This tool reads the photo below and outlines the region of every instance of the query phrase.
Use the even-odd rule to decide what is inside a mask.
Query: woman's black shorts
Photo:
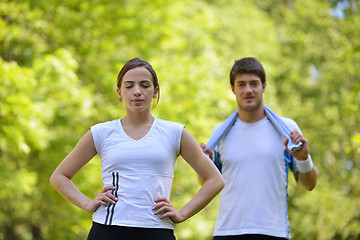
[[[90,230],[87,240],[105,240],[103,239],[110,240],[176,240],[173,230],[169,229],[144,228],[133,227],[113,226],[109,225],[105,225],[93,222],[93,226]]]

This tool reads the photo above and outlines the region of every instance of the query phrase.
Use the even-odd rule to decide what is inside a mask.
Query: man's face
[[[266,83],[262,84],[260,79],[257,75],[251,74],[240,74],[236,76],[234,82],[234,86],[231,86],[232,90],[236,97],[238,107],[244,110],[249,112],[257,110],[261,106],[266,85]]]

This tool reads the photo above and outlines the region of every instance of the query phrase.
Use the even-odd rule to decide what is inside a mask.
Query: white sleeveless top
[[[168,121],[155,118],[155,119],[148,133],[141,139],[135,140],[128,136],[123,129],[120,119],[97,124],[91,127],[91,129],[97,153],[101,159],[102,176],[104,185],[111,185],[117,188],[111,191],[118,199],[115,205],[111,204],[106,207],[101,205],[93,214],[93,221],[101,224],[149,228],[156,228],[175,229],[175,225],[170,218],[160,219],[158,215],[154,215],[153,207],[155,198],[162,197],[170,198],[171,187],[173,179],[175,162],[179,154],[181,137],[184,126],[178,123]]]

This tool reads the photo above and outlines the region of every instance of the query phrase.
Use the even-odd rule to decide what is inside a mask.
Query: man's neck
[[[246,110],[241,108],[238,108],[238,116],[241,121],[248,123],[254,123],[259,121],[263,119],[266,115],[264,111],[264,107],[262,103],[258,108],[251,111]]]

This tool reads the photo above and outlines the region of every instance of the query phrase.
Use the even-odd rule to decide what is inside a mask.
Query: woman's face
[[[118,95],[120,100],[123,100],[127,111],[141,112],[146,110],[150,111],[152,99],[156,97],[158,90],[159,89],[154,87],[152,74],[144,67],[137,67],[127,71],[122,80],[120,88],[117,89]]]

